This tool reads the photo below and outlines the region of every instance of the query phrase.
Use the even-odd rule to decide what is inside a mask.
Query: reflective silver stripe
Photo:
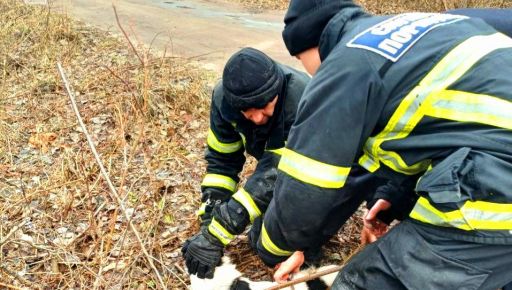
[[[412,211],[410,217],[423,222],[440,226],[449,226],[458,228],[464,230],[512,230],[512,204],[505,204],[480,201],[467,201],[459,210],[455,210],[448,212],[442,212],[437,209],[424,197],[420,197]]]
[[[226,230],[220,223],[213,218],[208,228],[209,232],[220,240],[223,245],[226,245],[234,239],[234,235],[233,235]]]
[[[429,103],[426,109],[426,115],[434,117],[449,119],[457,121],[476,122],[502,128],[512,129],[512,102],[502,99],[487,95],[470,93],[461,91],[447,90],[437,93],[432,102]]]
[[[235,191],[237,183],[231,178],[228,176],[226,176],[218,174],[206,174],[201,184],[201,186],[208,187],[220,187],[228,190],[232,192]]]
[[[207,139],[207,144],[213,149],[218,152],[227,154],[236,152],[242,148],[242,141],[240,140],[230,143],[224,143],[218,140],[218,139],[214,133],[211,129],[209,129]]]
[[[279,163],[278,168],[279,169],[293,177],[303,182],[326,188],[342,188],[350,171],[350,167],[344,167],[336,166],[321,162],[295,152],[287,148],[283,148],[282,152],[282,156]]]
[[[242,188],[241,188],[233,195],[233,199],[234,199],[240,203],[246,209],[249,214],[251,223],[253,222],[255,218],[259,217],[262,214],[260,210],[252,198],[249,193]]]
[[[293,253],[291,251],[287,251],[280,248],[272,242],[272,241],[269,236],[264,223],[263,222],[262,229],[262,235],[261,240],[262,238],[262,244],[265,250],[276,256],[289,256]]]
[[[423,172],[429,164],[428,160],[421,163],[410,165],[404,162],[397,152],[386,151],[381,148],[381,144],[386,141],[404,138],[406,138],[415,127],[421,120],[426,113],[427,106],[425,104],[435,100],[436,94],[442,91],[455,82],[462,76],[477,62],[483,57],[495,50],[503,48],[508,48],[512,47],[512,39],[500,33],[495,34],[475,36],[468,39],[457,46],[444,57],[402,101],[390,119],[383,131],[374,137],[369,138],[365,144],[365,154],[364,158],[373,160],[374,163],[382,162],[395,171],[411,175]],[[359,159],[359,164],[371,164],[363,159]],[[373,168],[377,167],[373,164]]]
[[[417,220],[422,222],[439,226],[448,227],[453,227],[458,228],[464,230],[472,230],[472,228],[468,225],[459,211],[454,212],[450,213],[443,213],[436,209],[424,198],[420,197],[410,214],[410,217]]]

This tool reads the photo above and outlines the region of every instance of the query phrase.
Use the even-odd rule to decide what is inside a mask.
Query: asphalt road
[[[203,67],[220,72],[231,54],[243,47],[249,46],[262,50],[277,61],[302,69],[299,62],[288,54],[282,41],[281,34],[283,23],[284,11],[253,12],[235,3],[224,0],[120,0],[116,1],[96,0],[55,0],[52,4],[52,9],[62,12],[92,25],[122,35],[116,22],[113,4],[115,5],[122,26],[129,33],[131,38],[161,53],[165,51],[167,55],[189,58],[196,61]]]

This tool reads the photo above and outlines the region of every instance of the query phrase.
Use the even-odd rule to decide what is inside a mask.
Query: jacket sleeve
[[[379,199],[383,199],[391,203],[391,208],[385,211],[382,211],[376,216],[382,221],[388,224],[395,220],[403,220],[408,216],[415,204],[418,198],[418,196],[415,191],[415,185],[419,177],[415,176],[406,179],[399,183],[391,180],[377,188],[374,194],[367,201],[367,208],[371,209]]]
[[[266,151],[258,162],[255,172],[248,179],[244,187],[238,190],[227,203],[224,203],[214,209],[213,214],[213,219],[208,228],[209,232],[220,240],[223,244],[227,244],[233,239],[235,235],[241,234],[249,223],[251,223],[265,212],[272,197],[277,174],[277,167],[280,157],[278,149],[270,151]]]
[[[285,260],[295,250],[305,250],[318,243],[323,228],[327,223],[330,211],[340,195],[362,194],[353,188],[349,190],[344,186],[349,176],[353,162],[361,153],[363,143],[371,134],[381,113],[384,101],[380,95],[382,87],[380,78],[364,54],[353,54],[342,59],[342,55],[335,55],[334,51],[324,62],[306,90],[300,104],[296,120],[291,130],[287,146],[284,150],[278,167],[279,171],[273,198],[265,215],[258,246],[258,254],[270,266]]]
[[[202,205],[197,214],[201,216],[210,211],[214,205],[226,200],[230,198],[237,186],[239,179],[238,175],[242,169],[245,162],[244,149],[242,138],[235,130],[232,124],[223,118],[219,110],[219,106],[215,105],[215,91],[210,112],[210,126],[207,138],[207,148],[205,156],[207,163],[206,175],[204,177],[201,184],[202,196]]]

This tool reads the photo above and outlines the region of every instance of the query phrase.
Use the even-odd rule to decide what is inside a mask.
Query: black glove
[[[184,257],[189,274],[197,274],[198,277],[202,279],[207,278],[212,279],[215,269],[220,263],[224,247],[219,241],[205,230],[188,239],[184,244],[182,248],[182,253]]]
[[[242,233],[250,222],[249,215],[244,207],[237,201],[231,198],[228,202],[222,203],[213,209],[212,215],[230,234],[237,235]]]
[[[214,188],[205,188],[202,192],[202,200],[204,207],[204,211],[198,215],[201,220],[200,224],[201,228],[205,227],[207,228],[210,223],[213,216],[212,215],[213,208],[219,205],[223,202],[228,200],[231,196],[231,193],[227,192],[228,191],[221,190]]]

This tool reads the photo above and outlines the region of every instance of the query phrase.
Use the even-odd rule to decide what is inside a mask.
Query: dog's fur
[[[214,275],[213,279],[200,279],[195,275],[191,275],[190,279],[191,283],[190,290],[263,290],[278,284],[274,282],[263,281],[259,282],[252,281],[242,276],[242,275],[235,267],[227,257],[223,257],[222,264],[215,269]],[[310,281],[294,285],[294,288],[288,287],[283,289],[308,290],[322,290],[329,289],[333,282],[338,272],[335,272]],[[302,271],[294,275],[294,279],[305,276],[315,271],[322,271],[334,267],[334,265],[327,266],[324,266],[317,269],[310,269]]]

